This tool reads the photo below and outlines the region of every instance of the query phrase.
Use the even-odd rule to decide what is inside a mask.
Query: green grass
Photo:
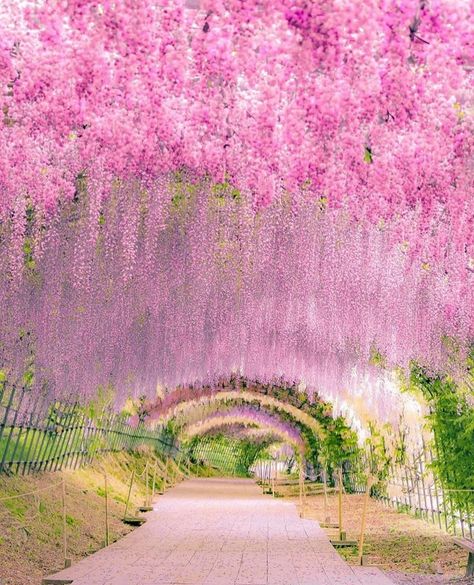
[[[5,507],[9,512],[19,520],[23,520],[27,511],[28,507],[22,500],[18,499],[10,499],[12,500],[7,500],[3,503]]]
[[[68,526],[75,526],[79,524],[79,521],[71,515],[67,514],[66,517],[66,522]]]

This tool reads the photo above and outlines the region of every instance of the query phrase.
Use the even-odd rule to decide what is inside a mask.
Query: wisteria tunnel
[[[0,583],[7,585],[368,585],[474,583],[474,0],[9,0],[0,0]]]

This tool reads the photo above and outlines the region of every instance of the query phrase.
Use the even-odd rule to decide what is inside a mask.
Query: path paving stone
[[[74,585],[394,585],[378,569],[349,567],[331,545],[326,535],[316,522],[300,518],[293,503],[263,495],[251,479],[189,479],[162,496],[156,502],[154,511],[147,514],[147,523],[126,536],[118,542],[49,578],[49,583],[70,581]]]

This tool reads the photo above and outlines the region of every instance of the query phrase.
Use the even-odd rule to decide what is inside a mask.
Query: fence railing
[[[174,455],[177,449],[174,443],[159,430],[150,430],[142,423],[133,427],[117,414],[105,412],[94,418],[89,417],[84,409],[76,402],[70,403],[59,401],[48,404],[46,399],[33,397],[27,388],[3,385],[0,389],[0,473],[24,474],[41,471],[57,471],[66,467],[75,468],[90,462],[101,453],[125,450],[132,450],[142,445],[147,445],[166,455]]]
[[[452,489],[443,484],[435,472],[435,460],[436,456],[430,448],[425,445],[416,453],[409,456],[403,463],[390,465],[388,476],[387,480],[378,485],[372,492],[372,496],[399,511],[405,511],[431,522],[450,533],[472,539],[474,532],[474,490]],[[344,479],[354,492],[365,492],[365,483],[360,481],[360,474],[353,474],[348,469]],[[361,463],[361,468],[369,469],[371,463],[367,460]]]

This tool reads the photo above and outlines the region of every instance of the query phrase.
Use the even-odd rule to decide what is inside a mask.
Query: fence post
[[[55,418],[54,421],[54,426],[51,425],[51,416],[57,417],[57,410],[60,406],[56,407],[59,403],[56,401],[50,407],[46,421],[45,436],[46,439],[45,452],[43,456],[40,452],[41,459],[39,467],[39,470],[47,470],[53,452],[56,446],[56,429]]]
[[[419,467],[414,452],[412,455],[413,462],[414,478],[414,482],[416,482],[416,486],[418,501],[418,507],[420,511],[420,515],[423,520],[423,508],[421,500],[419,485],[418,475],[418,471]],[[416,510],[415,513],[416,515]]]
[[[62,513],[63,519],[63,546],[64,566],[68,568],[71,564],[71,559],[68,558],[67,553],[67,526],[66,503],[66,483],[63,477],[62,486],[62,509],[63,515]]]
[[[304,479],[303,470],[303,464],[301,459],[300,463],[299,476],[299,497],[300,511],[300,515],[301,519],[304,515],[303,500],[303,483]]]
[[[5,411],[2,423],[0,425],[0,441],[2,440],[5,429],[7,428],[8,422],[9,413],[12,407],[14,396],[16,392],[16,385],[12,385],[10,392],[8,401],[5,407]],[[2,400],[5,393],[5,385],[4,383],[2,393]],[[0,469],[1,472],[1,466]]]
[[[15,460],[16,455],[23,433],[24,428],[26,428],[24,425],[22,420],[20,418],[20,422],[16,428],[18,431],[12,454],[9,457],[9,461],[7,462],[9,465],[11,469],[16,462],[17,464],[17,471],[19,466],[19,465]]]
[[[346,535],[343,529],[343,511],[342,507],[343,503],[342,501],[343,493],[343,483],[342,466],[338,470],[338,515],[339,537],[339,541],[346,540]]]
[[[361,527],[359,541],[358,564],[361,565],[363,564],[363,551],[365,531],[367,510],[370,493],[371,488],[373,484],[373,478],[369,475],[367,482],[363,506],[361,522]]]
[[[323,474],[323,480],[324,502],[324,516],[325,520],[324,520],[326,524],[330,524],[331,523],[330,519],[330,515],[328,513],[328,503],[327,482],[327,469],[328,468],[324,467]]]
[[[129,487],[128,493],[125,510],[124,517],[125,518],[127,517],[127,513],[128,511],[131,494],[133,484],[135,475],[135,471],[133,468],[132,472]]]
[[[155,461],[153,473],[152,493],[151,498],[151,504],[153,504],[155,496],[155,489],[156,475],[157,465],[156,461]]]
[[[422,454],[423,452],[422,464],[423,468],[421,469],[422,477],[422,485],[425,496],[425,503],[426,501],[426,488],[424,478],[424,474],[427,468],[428,463],[427,460],[427,454],[425,442],[422,435]],[[428,493],[430,504],[430,508],[433,525],[435,522],[434,507],[431,489],[428,489]],[[433,482],[434,480],[434,474],[433,476]]]
[[[25,392],[25,388],[22,386],[19,402],[17,407],[15,411],[14,417],[12,422],[5,447],[0,464],[0,473],[3,472],[5,465],[8,451],[10,443],[14,430]],[[4,420],[4,429],[8,424],[8,416],[9,412],[12,407],[13,398],[16,392],[16,386],[12,384],[12,391],[5,415]]]
[[[109,518],[108,495],[108,479],[106,470],[104,468],[104,476],[105,498],[105,547],[109,546]]]
[[[33,446],[37,444],[39,440],[38,435],[42,434],[37,432],[37,428],[39,425],[42,409],[44,397],[39,395],[34,401],[32,409],[29,414],[28,431],[20,455],[20,463],[17,468],[17,473],[20,473],[20,466],[23,465],[23,469],[22,473],[25,474],[31,470],[30,454],[32,453]],[[29,441],[30,434],[32,434],[31,440]],[[35,416],[36,418],[36,424],[35,421]]]
[[[26,474],[31,471],[32,463],[32,458],[34,461],[35,450],[40,439],[41,433],[38,428],[40,424],[41,414],[42,410],[41,407],[37,413],[33,412],[31,414],[29,429],[32,433],[32,437],[30,442],[28,442],[28,434],[25,442],[26,448],[26,452],[24,449],[21,455],[23,467],[22,473]],[[35,406],[39,405],[37,402]]]
[[[40,431],[40,435],[37,443],[35,447],[35,459],[32,463],[35,470],[40,470],[43,460],[43,455],[42,457],[44,447],[47,446],[48,434],[48,430],[47,419],[44,414],[38,421],[38,430]]]
[[[65,420],[67,405],[59,403],[58,409],[56,417],[55,422],[54,448],[50,454],[46,467],[49,465],[50,471],[53,471],[53,464],[57,459],[60,453],[60,450],[64,437],[65,428],[63,422]],[[58,429],[61,429],[59,434]]]
[[[70,406],[66,406],[63,415],[63,420],[61,420],[62,432],[62,437],[60,438],[59,445],[55,459],[54,471],[62,469],[64,463],[65,455],[67,452],[68,447],[71,433],[71,423],[74,409],[73,405],[68,405]]]
[[[445,493],[443,487],[442,482],[440,482],[440,488],[442,499],[442,504],[444,509],[445,523],[445,527],[447,532],[449,532],[448,521],[448,513],[446,504],[446,500]],[[436,453],[436,455],[439,461],[439,451],[437,438],[435,433],[434,435],[434,441]]]
[[[64,466],[68,467],[73,465],[74,457],[76,450],[76,444],[78,425],[78,415],[79,405],[77,402],[72,405],[68,423],[68,439],[66,444],[65,449],[62,455],[61,468]]]
[[[27,427],[27,431],[19,456],[19,461],[17,467],[17,473],[20,473],[20,469],[23,465],[23,474],[27,473],[26,472],[26,467],[28,458],[28,454],[31,448],[31,445],[34,439],[34,412],[31,412],[29,416],[29,421]],[[33,434],[32,440],[29,442],[28,440],[32,432]]]
[[[82,464],[84,453],[85,448],[86,426],[86,415],[83,410],[80,415],[76,424],[75,432],[74,437],[74,446],[75,452],[71,461],[71,467],[75,469]]]

